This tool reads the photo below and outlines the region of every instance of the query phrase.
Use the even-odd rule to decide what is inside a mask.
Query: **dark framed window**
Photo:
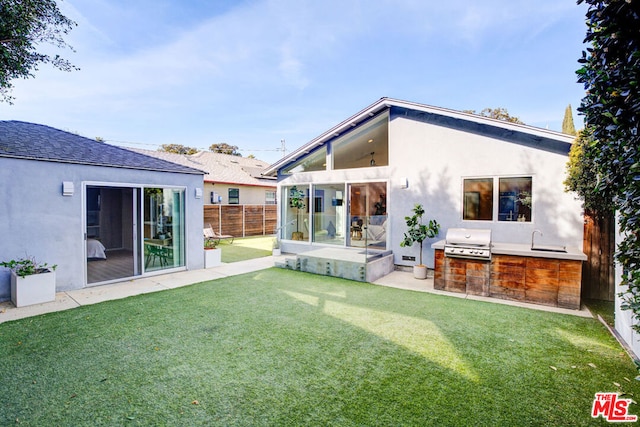
[[[464,179],[463,184],[464,199],[463,200],[463,220],[476,220],[491,221],[493,218],[493,178],[475,178],[473,179]]]
[[[231,204],[239,204],[239,189],[235,188],[229,188],[228,191],[228,203]]]
[[[509,177],[507,178],[499,178],[499,200],[498,221],[508,221],[531,222],[532,204],[532,177]]]

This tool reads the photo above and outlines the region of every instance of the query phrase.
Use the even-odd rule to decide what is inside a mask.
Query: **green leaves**
[[[404,239],[400,242],[400,247],[411,246],[415,243],[420,243],[420,265],[422,265],[422,242],[427,238],[432,238],[438,235],[440,226],[435,220],[429,220],[428,225],[422,224],[422,216],[424,215],[425,211],[421,204],[416,204],[412,211],[414,215],[405,217],[406,224],[408,229],[404,234]]]
[[[640,125],[640,93],[638,89],[640,78],[640,39],[637,35],[637,30],[640,26],[640,16],[637,12],[637,6],[628,1],[579,0],[577,4],[584,3],[590,5],[587,14],[587,30],[585,41],[591,45],[578,61],[583,67],[577,71],[578,82],[583,83],[587,92],[579,110],[585,115],[587,128],[593,140],[586,150],[592,167],[589,172],[600,178],[595,189],[610,196],[619,215],[621,233],[625,238],[618,248],[617,258],[625,270],[623,284],[628,285],[628,291],[624,293],[623,308],[631,310],[640,317],[640,205],[640,137],[637,132]]]
[[[58,55],[51,56],[37,52],[37,47],[44,42],[60,48],[68,47],[73,52],[73,48],[66,43],[63,38],[76,24],[61,13],[54,0],[3,0],[0,4],[0,99],[10,103],[13,98],[8,94],[13,86],[11,81],[17,78],[26,78],[33,77],[32,72],[37,70],[39,64],[48,63],[63,71],[69,71],[79,69]]]
[[[27,257],[22,259],[0,262],[0,266],[8,268],[14,272],[18,276],[23,278],[27,276],[37,274],[49,272],[50,269],[55,271],[57,265],[50,266],[46,263],[40,263],[33,257]]]

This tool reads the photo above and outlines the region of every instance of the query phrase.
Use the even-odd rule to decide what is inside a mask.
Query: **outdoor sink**
[[[558,252],[565,253],[567,252],[566,246],[554,245],[537,245],[530,248],[534,251]]]

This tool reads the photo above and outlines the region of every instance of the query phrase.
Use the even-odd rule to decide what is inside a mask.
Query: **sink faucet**
[[[531,248],[535,247],[534,246],[534,237],[536,232],[540,234],[541,237],[544,234],[541,231],[536,229],[532,232],[531,241]]]

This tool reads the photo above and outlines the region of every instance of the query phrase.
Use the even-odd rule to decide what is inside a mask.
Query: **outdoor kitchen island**
[[[490,246],[491,255],[490,259],[449,256],[445,254],[445,240],[432,244],[435,254],[434,289],[484,296],[573,309],[580,309],[580,301],[582,262],[586,260],[586,255],[576,248],[558,248],[565,251],[556,251],[551,248],[540,250],[532,250],[530,245],[492,242]]]

